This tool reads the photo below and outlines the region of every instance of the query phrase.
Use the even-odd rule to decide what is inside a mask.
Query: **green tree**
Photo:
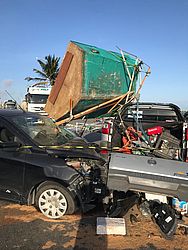
[[[41,70],[35,69],[34,67],[33,71],[39,76],[37,77],[26,77],[25,80],[30,81],[35,81],[37,86],[37,84],[49,84],[52,86],[53,86],[56,78],[59,71],[59,63],[60,57],[55,57],[55,55],[51,56],[52,55],[47,55],[44,60],[37,59],[37,61],[39,64],[41,68]]]

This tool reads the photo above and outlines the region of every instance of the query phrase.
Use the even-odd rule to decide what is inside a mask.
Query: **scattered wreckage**
[[[65,214],[71,214],[75,212],[77,208],[81,208],[83,212],[88,211],[96,206],[99,202],[103,203],[106,212],[108,216],[118,216],[125,213],[132,206],[136,204],[147,209],[163,233],[169,238],[175,232],[178,217],[181,218],[181,214],[174,210],[171,205],[173,196],[188,201],[187,195],[188,187],[188,164],[182,161],[176,160],[163,159],[156,157],[148,147],[145,150],[137,148],[136,154],[125,154],[117,152],[109,152],[104,158],[100,153],[100,148],[95,150],[93,146],[88,144],[82,139],[77,137],[63,128],[59,129],[51,119],[37,114],[24,112],[19,110],[0,110],[0,162],[1,160],[0,175],[0,198],[11,200],[25,204],[35,204],[43,214],[50,218],[56,219],[61,217]],[[163,203],[153,200],[147,202],[146,193],[154,193],[168,196],[168,204]]]

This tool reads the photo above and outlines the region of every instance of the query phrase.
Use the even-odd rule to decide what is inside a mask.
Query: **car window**
[[[57,146],[64,144],[68,142],[75,137],[74,136],[74,135],[67,130],[62,128],[61,129],[57,126],[55,124],[52,119],[49,118],[45,116],[35,115],[29,115],[25,116],[21,116],[11,117],[12,122],[14,123],[30,137],[33,141],[39,145],[50,146],[58,145]]]
[[[10,131],[7,127],[3,126],[1,126],[0,129],[0,143],[4,143],[15,142],[20,142],[20,141],[16,135]]]

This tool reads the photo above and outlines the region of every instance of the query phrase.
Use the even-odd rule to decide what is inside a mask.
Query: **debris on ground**
[[[108,234],[119,235],[126,235],[126,226],[124,218],[114,218],[102,217],[98,217],[97,220],[97,234],[105,234],[110,235]]]

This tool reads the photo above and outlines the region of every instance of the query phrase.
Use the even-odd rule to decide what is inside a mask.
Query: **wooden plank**
[[[65,56],[61,64],[60,69],[60,70],[56,79],[55,85],[53,86],[52,90],[45,106],[45,110],[49,115],[51,117],[55,119],[56,120],[60,118],[66,114],[70,112],[70,100],[72,100],[72,103],[75,107],[80,100],[82,96],[83,71],[83,52],[82,50],[78,48],[78,46],[71,42],[70,42],[66,51],[65,55],[72,55],[70,59],[70,63],[65,63],[65,58],[67,58],[67,56]],[[56,100],[53,99],[54,97],[51,100],[51,94],[54,95],[52,91],[54,87],[55,90],[58,82],[60,84],[59,88],[56,93]],[[69,66],[68,70],[65,71],[65,66],[68,64]],[[52,101],[56,101],[54,103],[50,102]],[[73,106],[72,109],[74,108]]]
[[[113,102],[117,101],[123,97],[124,99],[128,93],[128,91],[126,94],[119,96],[107,101],[102,103],[90,108],[75,115],[73,115],[70,119],[70,117],[60,121],[56,122],[57,125],[60,125],[64,123],[68,122],[72,119],[77,119],[83,116],[91,113],[95,111],[100,108],[107,106],[110,106],[108,105],[115,103]]]
[[[67,51],[67,52],[64,59],[61,67],[63,70],[60,69],[58,76],[56,79],[55,83],[51,91],[50,98],[49,96],[49,101],[53,104],[54,104],[57,98],[64,81],[67,73],[71,64],[73,58],[73,54]]]
[[[122,96],[114,105],[108,112],[109,114],[123,99],[127,96],[132,95],[135,93],[132,91],[127,92],[126,94],[122,95]],[[126,99],[127,99],[127,98],[126,97]],[[126,101],[127,103],[127,100]]]

